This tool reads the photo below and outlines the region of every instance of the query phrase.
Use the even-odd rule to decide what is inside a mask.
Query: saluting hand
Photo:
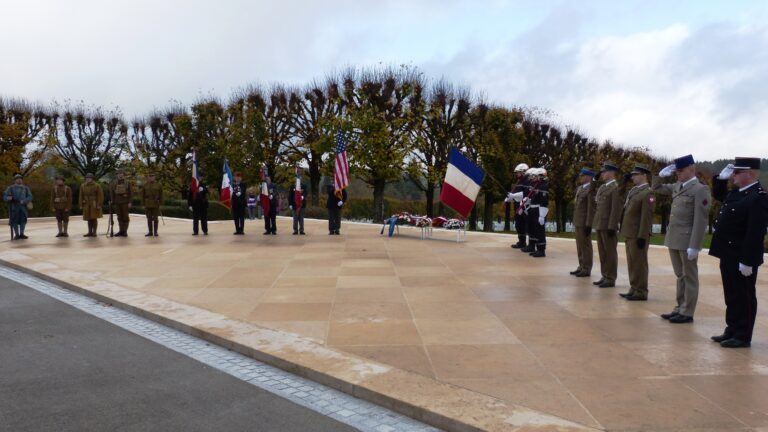
[[[662,169],[659,173],[660,178],[661,177],[668,177],[672,175],[675,171],[676,169],[676,165],[674,164],[670,164]]]
[[[728,164],[720,173],[717,177],[721,180],[727,180],[731,178],[734,172],[734,165],[732,164]]]

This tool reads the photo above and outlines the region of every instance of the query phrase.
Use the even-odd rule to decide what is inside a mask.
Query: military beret
[[[600,172],[611,171],[618,171],[619,169],[613,162],[609,161],[605,161],[602,165]]]
[[[597,174],[593,171],[587,168],[582,168],[579,173],[581,175],[586,175],[591,177],[595,177],[596,175]]]
[[[745,170],[759,170],[761,161],[760,158],[748,157],[736,157],[734,163],[734,169]]]
[[[693,156],[689,154],[689,155],[684,156],[677,158],[674,160],[675,164],[675,169],[680,170],[692,165],[696,163],[695,162]]]

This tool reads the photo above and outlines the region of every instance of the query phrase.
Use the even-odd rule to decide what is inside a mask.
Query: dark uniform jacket
[[[290,189],[288,199],[289,205],[295,208],[297,207],[295,200],[295,184]],[[301,208],[306,208],[307,204],[306,195],[306,185],[301,184],[301,193],[304,198],[301,204]]]
[[[346,190],[342,190],[342,196],[340,200],[335,194],[335,191],[333,185],[327,185],[327,201],[326,205],[328,209],[338,208],[338,203],[341,201],[346,202],[348,197]]]
[[[727,192],[727,180],[722,180],[715,178],[713,188],[713,197],[723,203],[714,225],[714,231],[709,254],[722,259],[737,259],[739,263],[749,266],[758,266],[763,263],[764,245],[764,238],[768,224],[768,194],[759,182],[740,192],[737,187]]]
[[[115,180],[110,186],[110,199],[112,203],[119,204],[126,204],[131,202],[132,196],[132,189],[131,185],[128,180],[125,179],[121,180]]]
[[[522,192],[524,197],[526,197],[530,191],[531,187],[530,182],[526,176],[522,176],[512,189],[512,193]],[[514,209],[516,213],[520,212],[521,203],[514,200]]]
[[[163,199],[163,193],[161,185],[156,181],[148,181],[142,189],[142,201],[145,208],[149,208],[151,209],[158,208],[161,206]]]
[[[537,205],[541,207],[548,207],[549,200],[549,196],[548,189],[549,186],[547,181],[541,181],[536,184],[535,182],[534,190],[531,196],[530,204],[534,206]]]
[[[208,208],[209,204],[208,199],[208,189],[205,185],[201,185],[198,187],[203,189],[197,191],[197,196],[193,196],[192,191],[191,190],[188,196],[188,206],[190,206],[197,210],[202,209]]]
[[[51,197],[51,205],[54,210],[63,210],[70,211],[72,204],[72,192],[71,188],[67,185],[62,185],[54,184]]]
[[[233,182],[231,186],[232,186],[232,192],[231,203],[233,207],[245,208],[247,204],[248,193],[247,195],[247,186],[245,182],[241,182],[239,183]]]

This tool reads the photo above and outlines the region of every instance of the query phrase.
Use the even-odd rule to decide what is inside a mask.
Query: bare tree
[[[51,146],[51,141],[49,135],[52,126],[57,120],[57,114],[50,109],[21,99],[13,99],[0,97],[0,171],[7,172],[17,172],[25,175],[40,166]]]

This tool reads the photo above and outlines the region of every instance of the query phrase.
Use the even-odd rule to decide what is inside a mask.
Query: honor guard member
[[[200,227],[204,235],[208,235],[208,206],[209,208],[208,196],[209,192],[207,186],[202,182],[200,182],[196,191],[189,190],[191,191],[188,195],[188,206],[193,215],[193,235],[198,235]]]
[[[577,187],[574,194],[574,212],[573,221],[575,229],[575,233],[578,261],[577,269],[569,273],[578,277],[590,277],[593,264],[593,251],[591,235],[592,229],[592,224],[595,211],[595,192],[594,179],[596,173],[586,168],[582,168],[579,173],[578,180],[579,185]]]
[[[125,178],[125,174],[123,170],[117,170],[117,177],[110,186],[110,199],[113,210],[117,216],[119,231],[113,236],[120,237],[126,237],[129,224],[129,212],[131,207],[132,193],[132,188],[129,181]]]
[[[307,203],[306,200],[306,185],[302,183],[300,185],[301,203],[296,202],[297,199],[296,186],[292,185],[290,189],[288,199],[290,208],[293,212],[293,235],[305,235],[304,226],[304,216]]]
[[[278,210],[279,203],[279,199],[276,188],[274,184],[270,182],[268,188],[269,212],[264,215],[265,226],[265,230],[264,235],[276,235],[277,228],[276,225],[276,218]]]
[[[51,207],[55,214],[58,230],[56,237],[68,237],[68,227],[69,219],[72,203],[72,191],[70,187],[64,183],[64,177],[61,175],[57,175],[51,195]]]
[[[623,202],[620,197],[616,176],[619,168],[612,162],[607,161],[602,164],[600,176],[603,183],[597,190],[595,197],[596,206],[592,226],[597,236],[598,252],[601,268],[601,279],[592,283],[602,288],[614,287],[617,275],[618,258],[617,253],[617,246],[618,240],[617,235],[618,227],[621,217]]]
[[[547,173],[544,168],[536,168],[534,172],[535,179],[531,185],[530,200],[530,204],[528,210],[527,226],[530,243],[527,249],[533,249],[529,254],[533,257],[545,257],[546,243],[546,234],[545,229],[546,217],[548,213],[548,204],[549,198]]]
[[[660,177],[668,177],[677,172],[677,182],[672,184],[662,184],[660,179],[654,180],[652,189],[658,195],[668,195],[672,197],[672,207],[664,244],[668,248],[673,269],[677,279],[676,304],[672,312],[660,315],[672,323],[692,323],[697,303],[699,288],[698,269],[697,262],[699,253],[702,249],[705,233],[708,225],[709,211],[711,204],[710,188],[696,178],[695,163],[692,154],[675,159],[674,163],[662,169],[659,174]]]
[[[104,200],[104,194],[100,185],[96,183],[93,174],[89,173],[86,176],[85,183],[81,185],[79,192],[79,201],[83,214],[83,220],[87,221],[88,227],[88,232],[84,237],[97,237],[98,219],[102,217],[102,208]]]
[[[156,180],[155,172],[150,172],[142,190],[142,200],[145,210],[147,221],[148,232],[144,237],[158,236],[159,217],[160,209],[163,199],[163,193],[161,185]]]
[[[242,176],[240,172],[234,172],[234,181],[231,186],[232,188],[232,194],[231,205],[234,224],[236,229],[233,235],[244,235],[245,216],[247,208],[247,187],[246,183],[242,181]]]
[[[11,230],[12,240],[26,239],[28,238],[25,234],[25,228],[28,217],[28,206],[32,201],[33,197],[30,188],[23,184],[23,177],[19,174],[14,175],[14,183],[6,188],[3,195],[3,200],[7,203],[9,211],[9,223]]]
[[[326,205],[329,215],[329,235],[339,235],[340,233],[342,207],[348,198],[347,192],[344,188],[341,192],[341,197],[338,197],[335,193],[335,189],[333,184],[328,184],[326,188],[327,194],[327,200]]]
[[[655,198],[648,183],[648,176],[650,172],[647,166],[643,164],[636,164],[634,168],[630,173],[633,186],[627,194],[624,205],[620,232],[625,238],[625,245],[630,286],[630,291],[619,295],[629,301],[646,301],[648,296],[648,245],[653,223],[653,213],[655,202]]]
[[[515,230],[517,232],[518,242],[510,247],[517,249],[525,248],[527,245],[527,238],[526,215],[523,207],[521,203],[515,200],[508,200],[508,205],[513,205]],[[516,193],[521,192],[523,196],[528,194],[530,187],[530,183],[528,177],[524,174],[530,167],[524,163],[516,165],[515,172],[517,180],[512,189],[512,193]]]
[[[713,197],[722,203],[722,207],[716,220],[709,254],[720,259],[720,269],[726,306],[726,327],[723,334],[710,338],[724,347],[729,348],[750,347],[757,313],[756,283],[758,268],[763,262],[764,248],[764,239],[768,222],[768,194],[759,181],[760,158],[737,157],[732,165],[728,165],[715,180],[713,187]],[[727,182],[730,177],[736,187],[727,192]]]

